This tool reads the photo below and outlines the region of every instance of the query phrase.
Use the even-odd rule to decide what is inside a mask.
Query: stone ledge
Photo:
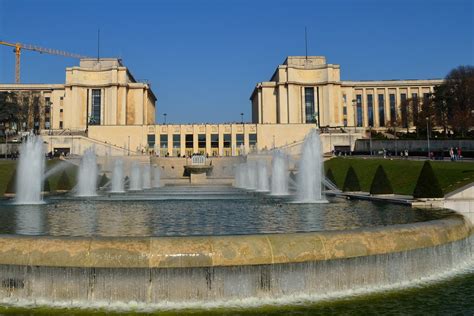
[[[407,251],[416,249],[432,247],[460,240],[470,236],[474,231],[470,223],[461,215],[453,214],[443,219],[418,223],[340,231],[329,231],[309,233],[247,235],[235,236],[169,237],[59,237],[0,235],[0,265],[18,265],[64,267],[140,268],[177,268],[277,264],[294,263],[351,258]]]

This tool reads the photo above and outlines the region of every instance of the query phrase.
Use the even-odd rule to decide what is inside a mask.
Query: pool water
[[[441,218],[453,212],[447,210],[427,211],[403,205],[337,198],[328,198],[330,203],[318,204],[294,204],[291,198],[274,197],[264,194],[229,188],[212,188],[166,187],[166,188],[116,195],[102,195],[86,199],[78,199],[68,196],[46,199],[45,204],[33,205],[16,205],[8,201],[0,202],[0,234],[67,236],[107,236],[111,237],[126,236],[177,236],[224,235],[311,232],[329,230],[343,230],[379,226],[420,222]]]

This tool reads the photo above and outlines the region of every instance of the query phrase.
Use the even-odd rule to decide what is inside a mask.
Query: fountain
[[[142,190],[142,184],[143,184],[141,179],[142,177],[141,167],[138,163],[134,161],[132,164],[130,178],[130,183],[129,190],[136,191]]]
[[[268,172],[267,168],[266,161],[262,159],[257,162],[257,176],[258,180],[257,191],[260,192],[266,192],[270,191],[269,188],[269,181]]]
[[[246,167],[245,169],[247,174],[246,185],[246,189],[252,190],[256,190],[257,189],[258,181],[257,166],[256,161],[249,161],[246,163]]]
[[[145,164],[142,169],[143,173],[142,172],[143,178],[142,176],[143,182],[143,189],[150,189],[151,187],[151,168],[149,164]]]
[[[327,202],[322,195],[322,180],[323,170],[322,147],[319,132],[316,130],[312,130],[306,137],[303,144],[301,158],[299,162],[297,178],[297,202],[302,203],[322,203]]]
[[[248,176],[247,175],[245,170],[244,172],[244,164],[242,163],[238,164],[237,164],[234,169],[234,187],[239,188],[245,188],[245,181],[244,177]]]
[[[154,188],[158,188],[161,187],[161,171],[159,166],[155,166],[157,167],[154,167],[153,186]]]
[[[126,192],[125,191],[124,175],[123,164],[123,160],[121,159],[116,159],[114,163],[111,182],[111,192],[116,193]]]
[[[88,200],[63,195],[49,197],[50,204],[20,206],[1,200],[0,245],[0,304],[11,305],[77,307],[105,309],[119,307],[130,311],[190,308],[202,308],[217,307],[268,306],[272,304],[312,304],[321,299],[326,300],[388,289],[398,289],[441,278],[474,262],[474,230],[471,222],[462,216],[446,210],[423,210],[404,205],[335,199],[336,203],[318,204],[292,204],[282,199],[215,184],[194,186],[180,185],[123,194],[102,194]],[[302,201],[321,201],[321,173],[321,155],[319,136],[314,130],[305,140],[298,175],[298,198]],[[265,161],[251,160],[236,167],[236,186],[261,190],[269,187]],[[288,193],[288,157],[282,152],[274,151],[272,165],[272,194]],[[81,162],[79,177],[97,180],[97,167],[94,150],[89,148]],[[140,190],[143,183],[140,165],[135,161],[131,167],[130,184],[132,190]],[[123,161],[115,160],[111,187],[123,190]],[[160,168],[154,168],[154,188],[160,185]],[[24,178],[31,178],[36,169],[30,169]],[[97,187],[89,183],[86,188]]]
[[[289,178],[288,163],[288,159],[287,155],[283,152],[279,150],[274,150],[272,157],[272,165],[271,188],[271,194],[276,196],[281,195],[288,195],[289,193],[288,186]]]
[[[15,202],[18,204],[35,204],[42,203],[42,189],[44,177],[45,163],[45,158],[44,154],[43,141],[41,137],[32,136],[22,143],[20,149],[20,157],[17,170],[16,179],[16,193]]]
[[[76,188],[76,196],[86,197],[87,196],[97,196],[98,174],[98,169],[96,157],[95,148],[91,147],[85,151],[83,156],[81,160],[78,172],[78,180]]]

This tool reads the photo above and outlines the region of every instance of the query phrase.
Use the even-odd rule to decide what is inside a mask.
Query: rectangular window
[[[257,145],[257,134],[249,134],[249,147],[251,148],[255,148]]]
[[[173,148],[176,149],[180,149],[181,147],[181,139],[180,134],[173,134]]]
[[[217,134],[211,134],[211,148],[218,148],[219,146],[219,135]]]
[[[417,122],[418,121],[419,107],[419,103],[418,94],[416,93],[412,93],[412,103],[413,107],[412,114],[412,118],[413,122]]]
[[[423,97],[424,101],[428,100],[430,96],[430,93],[423,93]]]
[[[385,120],[384,101],[384,94],[378,94],[378,104],[379,122],[379,126],[383,127],[384,125],[385,127]]]
[[[368,122],[369,126],[374,126],[374,120],[373,103],[373,96],[372,94],[368,94],[367,97],[367,102],[368,118]]]
[[[193,147],[193,134],[186,134],[185,137],[185,145],[186,149],[193,149],[194,145]]]
[[[401,112],[402,126],[406,128],[408,125],[408,106],[406,103],[407,98],[407,94],[403,93],[401,93],[400,96]]]
[[[358,127],[362,127],[363,123],[363,118],[362,101],[362,96],[361,94],[357,94],[356,97],[356,101],[357,119],[357,125]]]
[[[148,136],[147,134],[147,139],[148,147],[151,149],[153,149],[155,145],[155,135],[153,134],[149,134]],[[161,136],[160,137],[161,139]]]
[[[394,123],[395,123],[397,119],[396,114],[396,101],[395,94],[390,94],[389,96],[390,118],[391,122]]]
[[[224,148],[231,148],[231,134],[224,134],[224,140],[223,138],[224,142]]]
[[[51,123],[50,125],[51,119],[51,108],[50,97],[45,97],[45,128],[50,129],[51,127]]]
[[[60,121],[59,124],[59,128],[62,129],[63,129],[63,121]]]
[[[92,89],[92,111],[91,115],[90,124],[95,125],[100,125],[101,121],[100,122],[101,112],[101,90],[99,89]]]
[[[244,145],[244,134],[236,134],[236,146],[239,148]]]
[[[314,123],[316,122],[315,118],[314,103],[314,88],[312,87],[305,87],[305,103],[306,119],[306,123]]]
[[[168,146],[168,135],[160,135],[160,148],[167,148]]]
[[[206,147],[206,135],[204,134],[198,134],[198,148],[203,149],[207,148]]]
[[[343,115],[347,115],[347,108],[345,105],[343,108]]]

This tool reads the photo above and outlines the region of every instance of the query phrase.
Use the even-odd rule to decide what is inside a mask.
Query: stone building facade
[[[0,92],[12,92],[33,94],[38,96],[42,114],[38,123],[41,129],[80,131],[86,131],[90,125],[115,125],[119,126],[132,125],[146,125],[155,123],[155,107],[156,97],[147,83],[137,82],[128,70],[119,59],[109,58],[98,59],[81,59],[79,66],[66,68],[66,79],[64,84],[0,84]]]
[[[368,128],[370,127],[382,129],[390,125],[390,123],[400,119],[402,113],[400,105],[404,100],[412,98],[424,98],[429,96],[435,86],[441,84],[444,80],[393,80],[371,81],[340,81],[340,65],[327,63],[325,57],[319,56],[289,56],[276,70],[269,81],[258,83],[252,93],[250,98],[252,106],[252,122],[258,124],[303,124],[314,123],[321,127],[341,127],[352,126]]]

